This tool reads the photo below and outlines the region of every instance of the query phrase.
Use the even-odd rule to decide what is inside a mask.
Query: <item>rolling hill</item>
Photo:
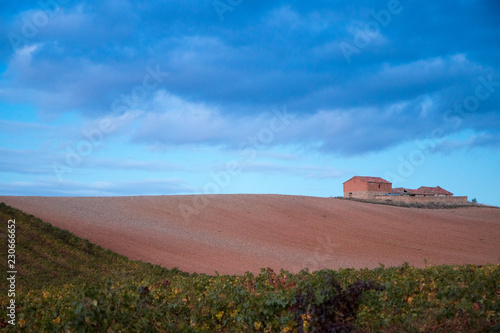
[[[328,198],[276,195],[215,195],[211,196],[148,196],[124,197],[0,197],[0,201],[41,218],[55,226],[68,230],[78,236],[130,258],[150,262],[168,268],[178,267],[182,271],[212,274],[216,271],[227,274],[240,274],[246,271],[257,272],[263,267],[280,268],[295,272],[307,267],[314,271],[324,268],[374,268],[381,264],[396,266],[406,262],[417,267],[424,267],[426,261],[429,265],[450,264],[498,264],[500,256],[500,208],[470,207],[447,209],[423,209],[386,206]]]
[[[479,332],[498,330],[499,265],[429,266],[422,270],[406,264],[396,267],[355,270],[351,269],[325,270],[310,272],[303,270],[295,274],[282,270],[262,269],[257,276],[248,271],[242,275],[219,275],[191,274],[129,259],[47,223],[34,216],[0,203],[0,221],[16,220],[16,268],[15,295],[5,293],[0,296],[0,327],[7,332],[75,331],[110,332],[132,331],[205,332],[300,332],[341,330],[346,331],[456,331]],[[6,249],[10,233],[5,222],[0,233],[0,247]],[[73,207],[77,212],[81,200],[72,198]],[[1,279],[2,290],[8,290],[7,279]]]

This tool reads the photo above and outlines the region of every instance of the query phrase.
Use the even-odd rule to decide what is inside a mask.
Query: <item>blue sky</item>
[[[93,1],[45,0],[39,1],[3,1],[0,14],[0,195],[87,196],[212,193],[272,193],[323,196],[342,196],[342,183],[355,175],[385,177],[396,187],[440,186],[458,195],[465,195],[487,204],[500,205],[500,153],[500,4],[497,0],[425,1],[271,1],[256,3],[246,0],[174,1],[159,2],[115,0]]]

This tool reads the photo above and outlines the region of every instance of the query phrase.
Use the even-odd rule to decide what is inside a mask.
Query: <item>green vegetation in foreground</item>
[[[406,332],[436,331],[451,332],[499,332],[500,265],[435,266],[419,269],[409,266],[356,270],[352,269],[326,270],[311,273],[305,270],[293,275],[283,271],[276,273],[268,269],[255,276],[250,273],[240,276],[189,274],[131,260],[99,247],[5,205],[0,203],[1,237],[2,257],[6,256],[7,220],[16,219],[17,261],[16,326],[7,325],[6,308],[8,302],[5,269],[2,281],[0,324],[9,331],[46,332],[283,332],[367,331]]]
[[[452,209],[464,207],[493,208],[500,208],[500,207],[481,204],[476,203],[472,202],[454,203],[438,202],[413,202],[405,203],[407,202],[394,201],[389,199],[385,200],[365,199],[353,198],[339,197],[335,197],[335,199],[344,200],[354,201],[373,204],[394,206],[401,207],[412,208],[435,209]]]

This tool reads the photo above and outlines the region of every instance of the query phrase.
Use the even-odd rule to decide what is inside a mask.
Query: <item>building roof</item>
[[[399,188],[393,188],[391,192],[393,194],[399,194],[420,195],[453,195],[453,193],[449,192],[438,186],[436,187],[427,187],[423,186],[417,189],[410,189],[401,187]]]
[[[424,190],[421,190],[419,187],[419,189],[407,189],[407,191],[409,194],[416,195],[427,195],[434,194]]]
[[[438,186],[434,187],[430,187],[422,186],[418,189],[412,191],[417,191],[422,192],[424,193],[419,193],[417,194],[422,194],[441,195],[452,195],[454,194]]]
[[[348,181],[353,179],[356,178],[369,183],[378,183],[389,184],[393,184],[379,177],[371,177],[359,176],[355,176],[348,180]]]

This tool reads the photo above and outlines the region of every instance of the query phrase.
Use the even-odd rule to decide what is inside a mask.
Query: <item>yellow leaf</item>
[[[222,316],[224,315],[224,311],[219,311],[216,315],[217,319],[220,320],[221,320]]]
[[[407,299],[408,303],[410,303],[410,305],[413,301],[413,297],[408,297],[408,301]]]
[[[59,324],[61,322],[61,318],[58,316],[57,318],[52,320],[54,323]]]

